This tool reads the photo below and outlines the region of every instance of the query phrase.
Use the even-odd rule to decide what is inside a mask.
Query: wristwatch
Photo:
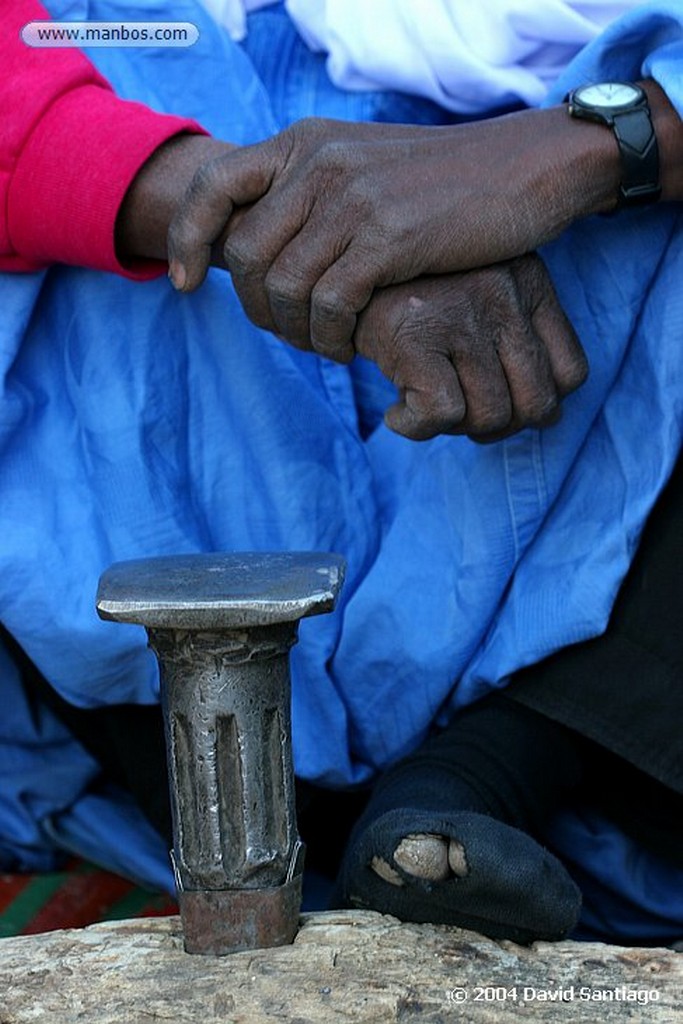
[[[659,176],[659,157],[657,141],[651,117],[647,96],[642,88],[632,83],[608,82],[581,86],[566,96],[569,114],[573,117],[604,124],[612,129],[619,147],[621,163],[621,181],[619,189],[619,206],[628,206],[657,201],[661,191]]]

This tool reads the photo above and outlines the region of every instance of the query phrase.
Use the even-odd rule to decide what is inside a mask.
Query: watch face
[[[585,86],[575,91],[574,96],[575,100],[590,107],[596,107],[606,109],[616,109],[631,105],[641,99],[641,90],[637,87],[626,83],[612,82]]]

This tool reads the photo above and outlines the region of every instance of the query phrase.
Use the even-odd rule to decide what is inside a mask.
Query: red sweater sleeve
[[[141,104],[118,99],[84,54],[76,49],[41,49],[25,46],[19,32],[28,21],[49,19],[49,13],[35,0],[17,0],[5,5],[0,23],[0,94],[4,99],[0,130],[0,271],[31,271],[55,262],[108,270],[140,279],[158,274],[160,265],[146,260],[135,266],[121,266],[114,251],[114,230],[117,213],[128,188],[139,169],[156,148],[178,132],[202,132],[196,122],[156,113]]]

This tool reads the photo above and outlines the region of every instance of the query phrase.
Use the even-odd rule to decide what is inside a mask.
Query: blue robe
[[[175,294],[165,279],[141,284],[86,270],[58,267],[40,274],[0,276],[0,619],[59,693],[80,707],[158,700],[157,670],[141,629],[100,622],[93,607],[98,576],[114,560],[204,550],[333,550],[348,559],[347,583],[335,614],[304,622],[292,658],[295,765],[299,776],[335,788],[364,782],[422,740],[432,724],[506,681],[513,672],[564,646],[602,633],[642,528],[678,456],[682,429],[683,247],[680,206],[662,205],[580,223],[543,252],[560,299],[587,351],[592,373],[585,386],[565,401],[561,424],[482,447],[452,436],[417,444],[390,433],[380,421],[393,389],[362,359],[346,368],[290,348],[247,322],[226,275],[213,270],[201,291],[191,297]],[[252,14],[246,45],[233,44],[195,1],[51,0],[51,13],[81,20],[186,20],[200,26],[200,40],[189,50],[92,49],[88,54],[119,94],[158,109],[195,117],[217,136],[242,144],[269,136],[279,124],[311,112],[351,118],[436,121],[444,117],[431,103],[387,94],[342,93],[327,82],[323,60],[308,53],[277,10]],[[0,868],[44,869],[65,848],[152,884],[172,888],[167,852],[130,802],[98,781],[97,766],[48,711],[30,707],[9,652],[0,649],[3,695],[0,729]],[[585,934],[679,937],[683,928],[683,876],[630,846],[627,839],[578,810],[557,819],[552,840],[586,877]],[[553,98],[585,80],[656,78],[683,112],[683,13],[678,3],[650,3],[630,13],[572,62]]]

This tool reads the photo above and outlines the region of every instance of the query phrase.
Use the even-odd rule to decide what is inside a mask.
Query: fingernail
[[[185,286],[187,279],[187,273],[183,264],[176,260],[172,260],[169,265],[168,274],[169,279],[174,288],[181,291]]]

